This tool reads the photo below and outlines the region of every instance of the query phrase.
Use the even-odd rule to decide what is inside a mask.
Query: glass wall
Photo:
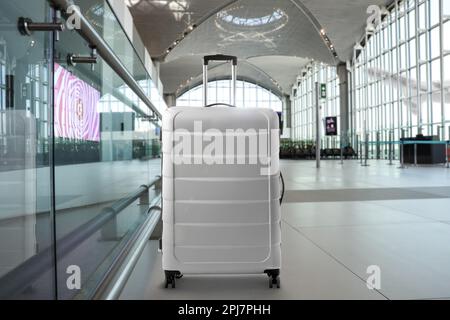
[[[110,67],[100,59],[94,70],[88,65],[79,64],[73,67],[64,60],[55,65],[55,184],[56,206],[56,242],[82,230],[78,228],[96,221],[118,201],[123,199],[143,185],[147,185],[161,173],[161,161],[159,155],[159,128],[149,120],[151,113],[149,109]],[[59,297],[65,299],[73,297],[75,293],[84,298],[89,298],[90,288],[100,281],[111,261],[126,241],[132,235],[145,219],[148,205],[141,205],[136,201],[83,241],[72,248],[70,252],[58,252],[58,275],[63,279],[69,267],[74,265],[80,267],[83,272],[82,283],[85,287],[79,293],[67,289],[65,282],[58,282]],[[83,39],[76,33],[63,33],[55,48],[58,57],[64,57],[73,52],[83,55],[89,55],[89,49]],[[83,132],[76,132],[78,120],[85,121]],[[141,80],[141,85],[148,90],[149,86],[147,80]]]
[[[243,81],[237,81],[236,103],[237,107],[254,108],[269,108],[280,113],[282,112],[282,100],[277,96],[268,90],[258,85]],[[231,99],[231,80],[221,80],[219,81],[212,81],[208,83],[208,103],[230,103]],[[201,107],[203,103],[203,86],[201,85],[188,91],[177,98],[177,106]]]
[[[51,50],[52,36],[48,33],[37,33],[32,37],[22,37],[17,28],[18,17],[25,15],[35,21],[50,21],[50,9],[46,1],[36,1],[19,0],[15,1],[2,1],[0,5],[0,19],[2,26],[0,33],[0,199],[0,281],[0,298],[38,299],[53,299],[56,295],[54,276],[54,246],[52,229],[51,182],[51,166],[49,146],[51,139],[51,130],[52,82],[51,77],[52,61]],[[36,260],[35,267],[28,276],[34,279],[39,275],[39,281],[28,282],[26,277],[18,282],[17,275],[22,276],[20,269],[25,261]],[[14,296],[7,295],[14,292]]]
[[[138,37],[134,35],[133,44],[124,31],[117,17],[107,1],[103,0],[79,0],[75,2],[80,8],[83,14],[95,29],[99,33],[125,66],[139,82],[141,88],[148,96],[158,111],[162,112],[167,107],[162,96],[158,89],[157,79],[153,80],[147,72],[143,62],[144,56],[142,43]],[[134,44],[138,44],[139,48],[135,48]]]
[[[365,46],[361,48],[355,48],[355,58],[353,62],[352,120],[355,130],[354,135],[364,139],[366,132],[371,141],[381,141],[381,156],[388,157],[388,143],[391,134],[395,142],[402,137],[414,137],[418,134],[437,136],[441,139],[450,139],[450,99],[449,95],[450,67],[450,40],[448,36],[450,29],[450,2],[445,0],[409,0],[396,2],[382,24],[375,31],[366,35]],[[372,145],[372,156],[376,146]]]
[[[327,85],[327,98],[322,101],[321,119],[325,120],[325,117],[337,117],[340,124],[340,107],[339,84],[339,79],[336,72],[336,67],[318,63],[313,63],[305,67],[303,75],[299,76],[297,84],[293,87],[293,91],[291,96],[292,102],[292,127],[291,131],[292,139],[297,142],[311,142],[316,140],[315,86],[316,81]],[[333,148],[338,147],[339,139],[335,137],[325,137],[323,143],[323,148]],[[324,125],[322,122],[322,137],[325,131]]]
[[[160,121],[154,118],[151,110],[99,56],[96,65],[69,62],[68,55],[91,56],[90,45],[75,31],[63,31],[56,42],[51,32],[35,32],[30,36],[20,35],[17,26],[18,17],[24,16],[36,22],[52,22],[54,13],[46,1],[1,1],[0,8],[0,102],[0,299],[90,299],[119,255],[146,220],[149,204],[161,190],[150,190],[149,199],[129,200],[131,195],[161,176],[160,141]],[[87,9],[99,6],[104,10],[96,15],[95,28],[104,36],[108,35],[108,43],[156,107],[166,108],[160,94],[106,2],[81,0],[76,2],[85,14]],[[79,286],[74,274],[80,277]]]

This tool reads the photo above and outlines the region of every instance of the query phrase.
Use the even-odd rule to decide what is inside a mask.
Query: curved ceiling
[[[305,59],[301,58],[274,56],[265,56],[240,61],[238,65],[238,79],[256,83],[281,97],[284,91],[290,90],[292,85],[296,80],[297,75],[302,71],[300,67],[292,67],[293,65],[302,66],[309,62]],[[202,59],[203,55],[195,55],[180,58],[165,65],[165,71],[162,75],[162,81],[164,81],[167,92],[175,93],[178,96],[190,89],[202,83]],[[230,66],[228,63],[211,63],[208,75],[210,81],[227,78],[231,77]],[[181,78],[186,79],[183,83],[178,83]],[[286,79],[282,83],[275,79]]]
[[[152,57],[161,60],[161,69],[160,76],[165,88],[165,93],[176,94],[199,82],[202,69],[201,56],[218,53],[239,56],[238,76],[243,79],[252,80],[279,94],[290,94],[291,88],[302,68],[313,59],[324,63],[333,64],[351,59],[354,43],[361,38],[368,15],[366,11],[369,5],[385,5],[393,0],[127,0],[137,28]],[[219,78],[229,75],[229,71],[224,65],[215,68],[212,76]],[[335,49],[337,57],[330,49],[321,34],[322,29],[326,31],[327,35]]]

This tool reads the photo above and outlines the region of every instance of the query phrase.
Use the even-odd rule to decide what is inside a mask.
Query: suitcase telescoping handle
[[[218,54],[220,55],[211,55],[203,57],[203,106],[209,107],[219,105],[224,105],[232,107],[236,107],[236,99],[237,77],[237,63],[238,59],[234,56],[224,55]],[[218,104],[208,105],[208,67],[210,61],[218,61],[231,62],[232,68],[232,99],[231,104],[224,104],[222,103]]]

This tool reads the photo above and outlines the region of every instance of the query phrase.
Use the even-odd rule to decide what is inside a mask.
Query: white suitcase
[[[163,117],[163,234],[162,242],[163,256],[163,267],[166,277],[166,288],[170,285],[175,289],[175,280],[186,274],[268,274],[271,287],[280,285],[281,253],[281,185],[279,163],[279,119],[276,113],[268,109],[241,109],[228,107],[200,108],[175,107],[167,110]],[[205,71],[210,60],[229,60],[228,56],[205,56]],[[236,58],[233,62],[233,83],[236,83]]]

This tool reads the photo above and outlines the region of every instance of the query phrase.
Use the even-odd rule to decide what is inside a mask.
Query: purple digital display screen
[[[325,121],[326,129],[326,135],[329,136],[337,136],[338,134],[337,121],[337,117],[327,117]]]
[[[55,127],[55,137],[100,142],[100,115],[97,109],[98,104],[100,100],[100,92],[78,78],[58,64],[55,63],[55,76],[54,81],[55,99],[55,113],[54,117]]]

